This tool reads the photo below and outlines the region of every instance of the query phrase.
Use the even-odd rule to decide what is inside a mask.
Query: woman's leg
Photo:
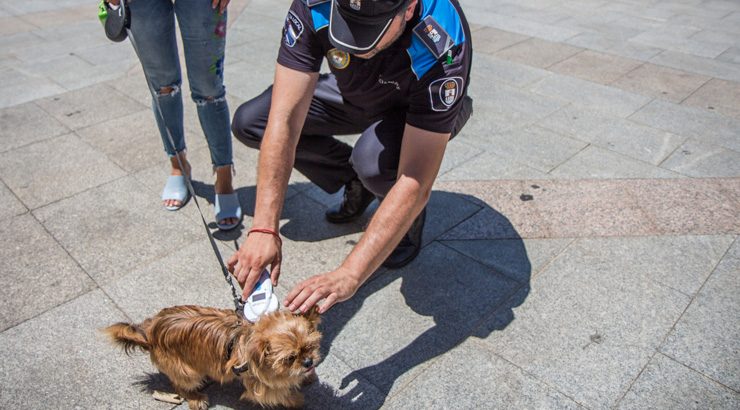
[[[165,151],[169,155],[172,168],[171,175],[180,175],[190,169],[181,170],[176,157],[176,152],[183,163],[188,167],[185,155],[186,147],[183,126],[183,106],[181,92],[181,78],[175,31],[174,10],[172,0],[148,0],[144,1],[134,1],[129,4],[132,13],[131,34],[141,63],[149,82],[148,86],[153,92],[153,110]],[[180,201],[172,199],[164,198],[165,206],[181,206]]]
[[[181,31],[184,46],[185,58],[192,99],[196,104],[200,122],[208,143],[212,161],[216,174],[215,193],[220,194],[228,194],[233,192],[232,181],[232,148],[230,118],[223,78],[227,11],[219,15],[218,10],[211,9],[211,1],[195,0],[176,0],[175,11]],[[237,222],[232,217],[218,222],[226,225]]]

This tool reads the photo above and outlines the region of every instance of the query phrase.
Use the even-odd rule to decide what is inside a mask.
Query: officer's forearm
[[[285,143],[291,139],[285,137],[289,131],[287,126],[273,127],[267,131],[261,145],[258,165],[257,188],[253,226],[269,228],[277,230],[279,226],[279,220],[282,210],[286,191],[294,160],[295,150],[293,144]]]
[[[296,148],[319,74],[299,72],[282,66],[276,65],[271,107],[264,137],[261,144],[258,169],[257,188],[253,226],[278,229],[279,223],[288,182],[293,167]]]
[[[373,217],[365,233],[353,250],[343,263],[343,267],[349,271],[357,280],[360,286],[375,271],[392,252],[408,229],[427,203],[431,192],[431,184],[424,186],[414,179],[409,177],[401,176],[384,199]]]

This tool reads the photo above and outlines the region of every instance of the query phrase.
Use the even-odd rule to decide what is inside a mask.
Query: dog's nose
[[[303,367],[307,368],[311,368],[313,365],[313,359],[311,358],[305,358],[302,363]]]

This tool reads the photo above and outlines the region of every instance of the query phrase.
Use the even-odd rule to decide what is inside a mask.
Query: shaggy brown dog
[[[299,390],[300,386],[309,379],[315,378],[314,367],[320,359],[319,352],[321,335],[316,328],[321,318],[315,308],[304,317],[283,311],[274,312],[262,317],[257,323],[252,324],[241,318],[232,310],[193,306],[177,306],[164,309],[155,316],[139,324],[117,323],[103,330],[115,343],[123,347],[127,354],[138,348],[149,352],[153,364],[170,379],[177,393],[188,401],[190,409],[206,409],[208,405],[207,396],[199,391],[207,377],[222,384],[239,378],[246,389],[240,398],[252,401],[263,406],[302,407],[303,395]]]

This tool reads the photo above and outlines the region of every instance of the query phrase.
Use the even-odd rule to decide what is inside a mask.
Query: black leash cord
[[[212,248],[220,266],[225,279],[231,288],[232,295],[234,300],[235,309],[238,313],[243,310],[243,303],[233,282],[233,277],[228,270],[206,221],[196,196],[195,191],[192,185],[190,175],[184,172],[185,168],[180,158],[175,146],[174,140],[163,116],[156,92],[145,70],[143,70],[148,86],[158,113],[163,122],[169,142],[172,148],[172,151],[177,152],[175,156],[185,179],[187,188],[197,208]],[[133,35],[130,29],[127,29],[129,38],[140,61],[141,61],[140,54]],[[120,0],[123,4],[125,0]]]

